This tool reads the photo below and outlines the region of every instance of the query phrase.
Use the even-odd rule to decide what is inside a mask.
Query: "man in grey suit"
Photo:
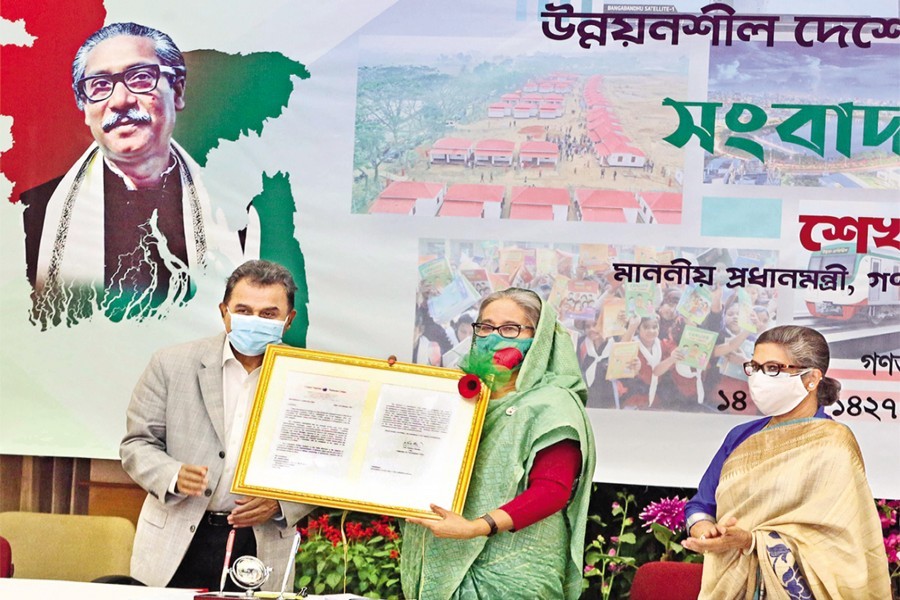
[[[218,590],[228,532],[236,528],[233,557],[252,554],[274,569],[265,589],[280,588],[297,521],[312,510],[311,506],[261,498],[234,496],[230,491],[246,422],[267,343],[279,343],[297,313],[293,308],[296,286],[288,269],[275,263],[260,260],[245,262],[229,276],[220,310],[226,331],[215,336],[161,350],[154,355],[135,388],[127,412],[127,432],[119,449],[125,471],[148,493],[139,518],[131,563],[131,576],[151,586],[188,587]],[[227,589],[235,589],[229,580]]]

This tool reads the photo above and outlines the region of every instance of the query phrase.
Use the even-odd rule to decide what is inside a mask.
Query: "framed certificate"
[[[428,506],[433,503],[460,513],[464,504],[490,392],[483,384],[473,398],[462,397],[458,385],[464,374],[455,370],[270,345],[266,351],[232,489],[236,493],[400,517],[437,518]]]

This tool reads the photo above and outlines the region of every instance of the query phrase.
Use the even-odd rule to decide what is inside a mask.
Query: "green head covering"
[[[555,309],[546,302],[542,302],[541,316],[535,334],[535,340],[525,358],[516,385],[516,390],[520,392],[534,388],[539,385],[548,385],[566,389],[579,398],[583,406],[587,402],[587,388],[583,380],[571,335],[558,321]]]

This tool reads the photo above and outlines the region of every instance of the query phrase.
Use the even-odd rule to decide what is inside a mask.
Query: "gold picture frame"
[[[461,514],[464,505],[490,393],[484,384],[471,399],[461,396],[458,385],[464,374],[458,370],[272,345],[267,348],[232,487],[233,493],[399,517],[438,518],[428,507],[432,502]]]

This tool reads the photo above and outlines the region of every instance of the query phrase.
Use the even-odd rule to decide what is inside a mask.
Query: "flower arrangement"
[[[688,490],[672,489],[676,494],[653,501],[647,501],[654,495],[665,490],[646,488],[627,488],[614,492],[595,487],[593,505],[602,498],[607,501],[598,504],[609,507],[608,517],[603,510],[589,516],[591,522],[586,550],[583,587],[586,591],[585,598],[599,597],[603,599],[627,597],[635,572],[639,566],[647,562],[659,560],[674,560],[686,562],[702,562],[702,556],[687,551],[679,544],[686,534],[684,509],[687,500],[680,495]],[[642,503],[645,508],[636,516],[642,522],[640,526],[630,514]],[[606,503],[614,497],[614,502]]]
[[[350,593],[362,596],[389,600],[401,598],[399,562],[401,541],[394,518],[386,516],[375,517],[357,514],[358,520],[347,520],[348,513],[344,511],[338,516],[326,513],[308,519],[307,527],[301,529],[302,542],[295,561],[296,568],[295,589],[308,588],[313,594],[338,593]]]
[[[900,500],[890,500],[880,499],[875,502],[880,516],[883,532],[884,544],[888,562],[888,566],[894,597],[900,597],[900,555],[900,528],[898,528],[898,509],[900,509]]]
[[[586,547],[582,598],[626,598],[637,567],[647,562],[661,560],[702,563],[703,556],[686,550],[680,544],[688,534],[685,528],[685,495],[690,495],[693,489],[624,487],[617,490],[595,485],[592,498],[588,537],[589,542]],[[900,598],[900,527],[898,523],[899,500],[882,500],[875,501],[882,524],[884,541],[894,598]],[[641,525],[637,525],[631,515],[634,507],[643,504],[645,508],[637,515]],[[666,495],[658,500],[649,500],[662,494]],[[672,497],[666,491],[676,492]]]
[[[583,587],[586,591],[592,587],[598,587],[599,597],[604,600],[621,597],[629,585],[633,572],[637,567],[637,558],[633,551],[638,542],[636,534],[633,530],[634,520],[628,513],[635,503],[634,495],[621,490],[616,495],[618,499],[610,504],[610,517],[608,522],[599,514],[589,515],[589,519],[600,528],[600,532],[586,547]]]
[[[680,543],[686,535],[684,510],[689,490],[629,487],[618,490],[594,485],[583,580],[584,598],[623,598],[627,596],[635,572],[640,565],[655,560],[702,562],[702,556],[685,550]],[[333,512],[311,517],[301,532],[304,540],[297,555],[295,589],[308,588],[313,594],[348,593],[390,600],[402,598],[399,562],[401,543],[396,520],[385,516],[356,515],[349,521],[347,512]],[[900,597],[900,529],[898,525],[899,500],[877,500],[876,504],[883,528],[884,543],[895,597]],[[635,510],[642,503],[645,507],[634,517]]]
[[[666,497],[658,501],[649,503],[638,516],[645,523],[645,527],[663,547],[663,553],[658,560],[667,561],[682,556],[683,562],[702,562],[702,557],[693,553],[686,552],[679,542],[687,535],[685,528],[685,509],[687,498],[674,497],[670,498]]]

